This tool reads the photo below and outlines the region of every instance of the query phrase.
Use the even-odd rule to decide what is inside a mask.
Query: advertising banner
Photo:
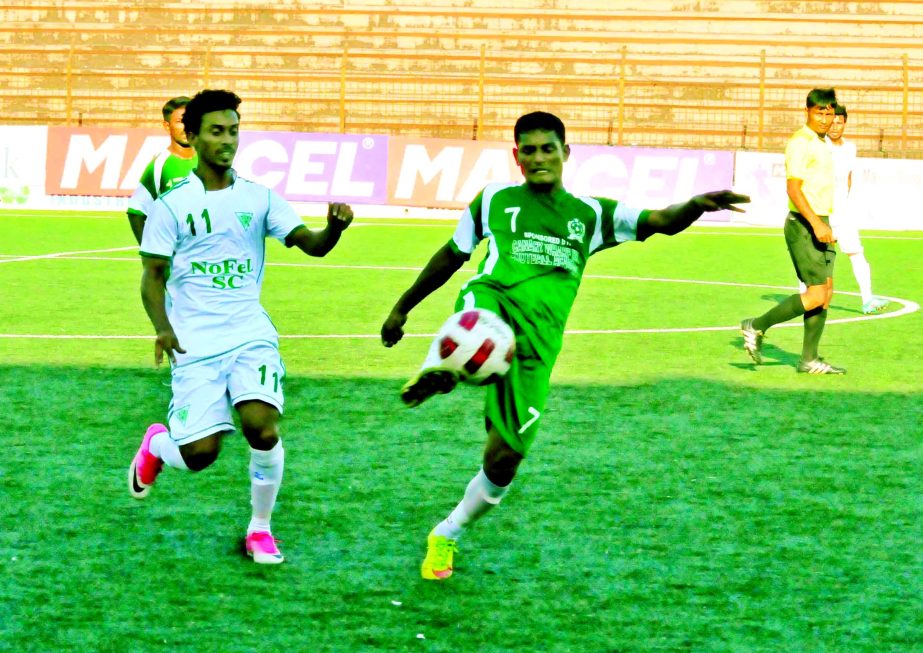
[[[242,132],[240,146],[234,165],[240,176],[270,187],[288,200],[299,202],[343,202],[361,204],[384,204],[387,200],[388,137],[380,136],[345,134],[324,134],[281,132]]]
[[[910,230],[923,230],[923,211],[920,200],[923,193],[923,161],[889,159],[859,158],[854,169],[850,197],[850,210],[857,218],[861,229]],[[782,153],[765,153],[737,152],[735,166],[735,190],[750,195],[752,202],[747,208],[747,213],[735,219],[750,224],[769,226],[781,226],[788,211],[788,203],[784,157]]]
[[[440,208],[463,208],[488,184],[521,181],[522,177],[512,155],[512,145],[500,142],[391,137],[389,141],[388,176],[388,199],[391,204]]]
[[[169,144],[169,137],[161,130],[133,129],[48,127],[46,194],[51,195],[111,196],[130,196],[136,187],[144,169],[151,160]]]
[[[492,182],[519,183],[523,180],[512,155],[512,143],[380,136],[275,132],[242,132],[235,167],[242,176],[263,183],[293,202],[305,204],[341,201],[358,205],[455,209],[465,207],[484,186]],[[787,211],[784,162],[782,153],[729,152],[616,147],[574,144],[564,171],[564,184],[573,194],[611,197],[640,208],[660,208],[705,191],[731,187],[753,198],[745,214],[706,214],[705,220],[780,226]],[[126,199],[133,191],[146,164],[169,143],[163,130],[140,129],[0,126],[0,207],[124,209]],[[854,176],[851,202],[863,228],[923,230],[919,197],[923,183],[923,161],[859,158]]]
[[[564,169],[564,184],[573,194],[611,197],[642,208],[660,208],[705,191],[730,188],[733,180],[733,152],[626,148],[622,147],[571,145],[571,155]],[[390,139],[388,193],[390,204],[451,208],[463,208],[486,184],[494,182],[522,182],[522,176],[514,160],[511,143],[397,137]]]
[[[696,194],[732,188],[735,157],[732,152],[572,145],[570,159],[565,169],[564,182],[569,191],[577,195],[589,195],[613,198],[635,207],[655,209],[686,200]],[[703,220],[726,221],[730,219],[729,212],[722,212],[703,215]]]
[[[24,208],[30,206],[44,194],[45,178],[45,147],[47,135],[47,126],[0,126],[0,208]]]
[[[387,137],[378,136],[273,132],[242,132],[235,167],[242,176],[264,184],[293,201],[339,201],[374,204],[386,202]],[[129,196],[136,187],[143,171],[152,158],[169,145],[169,138],[162,131],[138,129],[79,128],[50,127],[48,133],[46,191],[48,195],[109,196]]]

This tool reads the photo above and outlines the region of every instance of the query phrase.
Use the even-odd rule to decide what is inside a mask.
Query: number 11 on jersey
[[[202,214],[202,220],[204,220],[206,227],[206,233],[211,233],[212,230],[211,225],[210,217],[207,209],[203,209]],[[190,212],[187,216],[186,220],[190,228],[191,234],[194,238],[197,234],[195,225],[195,221],[192,214]]]

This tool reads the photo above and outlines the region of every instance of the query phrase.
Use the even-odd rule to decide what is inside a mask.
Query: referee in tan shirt
[[[786,173],[789,212],[785,220],[784,233],[787,247],[798,277],[807,287],[803,293],[791,295],[761,316],[743,320],[741,326],[744,348],[756,364],[762,363],[761,347],[764,334],[770,327],[801,315],[804,321],[802,357],[797,367],[797,372],[812,374],[844,374],[846,370],[829,364],[818,356],[818,347],[827,317],[827,311],[833,292],[833,275],[835,258],[834,239],[829,220],[833,205],[835,178],[833,158],[825,142],[825,136],[834,119],[836,98],[834,89],[814,89],[806,97],[806,122],[789,140],[785,151]]]

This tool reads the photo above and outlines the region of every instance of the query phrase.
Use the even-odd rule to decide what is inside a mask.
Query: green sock
[[[753,327],[758,330],[765,332],[768,328],[776,324],[790,320],[795,317],[805,314],[805,310],[801,300],[800,294],[795,294],[790,296],[762,315],[753,319]]]
[[[827,315],[827,309],[822,307],[818,307],[804,314],[804,330],[802,360],[807,361],[811,361],[818,358],[818,347],[821,336],[823,332]]]

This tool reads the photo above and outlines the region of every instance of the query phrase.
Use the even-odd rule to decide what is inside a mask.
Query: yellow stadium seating
[[[813,2],[650,0],[642,4],[604,0],[421,0],[395,4],[392,0],[172,3],[57,0],[0,5],[0,57],[6,73],[0,80],[0,124],[42,124],[156,126],[164,100],[208,87],[232,89],[244,98],[245,128],[395,134],[509,140],[512,121],[522,112],[542,108],[563,116],[573,142],[728,149],[778,150],[802,120],[805,94],[814,86],[834,86],[850,112],[850,132],[864,155],[923,156],[923,2]]]

